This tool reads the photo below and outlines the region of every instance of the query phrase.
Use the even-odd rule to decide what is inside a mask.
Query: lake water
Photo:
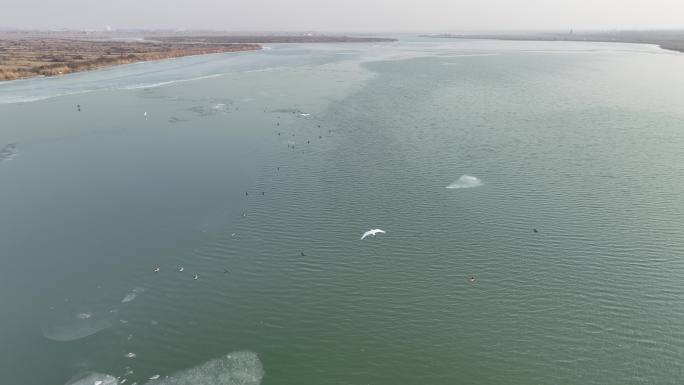
[[[0,384],[63,385],[114,381],[143,384],[456,384],[680,384],[684,374],[684,56],[652,47],[622,44],[467,41],[435,41],[406,37],[394,44],[275,45],[261,52],[214,55],[136,64],[55,78],[0,83]],[[371,228],[382,228],[388,233],[359,240]]]

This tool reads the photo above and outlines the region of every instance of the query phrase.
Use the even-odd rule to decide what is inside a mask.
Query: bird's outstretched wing
[[[379,229],[372,229],[368,231],[367,231],[362,235],[361,240],[369,236],[374,236],[378,233],[386,234],[384,233],[387,233],[383,230]]]

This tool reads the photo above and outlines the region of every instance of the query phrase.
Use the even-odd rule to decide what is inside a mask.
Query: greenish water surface
[[[368,45],[281,46],[256,55],[224,55],[132,66],[69,77],[0,85],[0,220],[0,373],[5,384],[63,384],[83,370],[109,374],[127,382],[173,384],[175,380],[203,384],[223,370],[226,384],[664,384],[679,384],[684,376],[684,108],[683,55],[632,45],[492,42],[430,43],[404,41],[380,47]],[[446,188],[464,175],[476,177],[480,184],[469,188]],[[388,233],[361,240],[361,234],[372,227]],[[231,354],[225,366],[209,360]]]

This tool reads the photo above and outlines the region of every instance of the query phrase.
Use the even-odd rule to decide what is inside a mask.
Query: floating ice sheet
[[[63,317],[52,321],[42,328],[43,335],[47,338],[54,341],[71,341],[81,339],[113,326],[112,320],[99,318],[91,313],[80,313],[71,317]]]
[[[115,377],[105,374],[93,372],[84,372],[77,375],[68,381],[65,385],[117,385],[118,381]]]
[[[186,385],[190,384],[195,385],[259,385],[264,374],[262,365],[256,353],[248,351],[240,351],[230,353],[220,358],[214,359],[195,367],[178,372],[169,376],[149,381],[146,385]]]

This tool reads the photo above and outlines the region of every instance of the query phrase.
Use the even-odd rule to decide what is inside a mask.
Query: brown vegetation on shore
[[[145,42],[95,41],[43,38],[28,38],[26,39],[0,39],[0,80],[11,80],[39,76],[51,76],[96,69],[116,65],[143,61],[158,60],[186,56],[262,49],[259,44],[224,44]]]
[[[217,31],[119,31],[115,32],[95,31],[45,31],[0,31],[0,81],[40,76],[52,76],[101,68],[115,65],[185,56],[261,49],[260,43],[363,43],[396,41],[391,38],[312,34],[308,33],[288,34],[238,35]]]

